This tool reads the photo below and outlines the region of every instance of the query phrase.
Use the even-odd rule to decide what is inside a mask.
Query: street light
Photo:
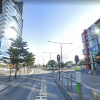
[[[62,44],[73,44],[71,43],[62,43],[49,41],[48,42],[60,44],[61,46],[61,68],[62,66]],[[60,69],[59,70],[60,72]]]
[[[48,58],[47,57],[39,56],[37,57],[42,57],[43,59],[43,67],[44,65],[44,58]],[[39,64],[39,59],[38,62]]]
[[[41,52],[44,53],[50,53],[50,61],[51,59],[51,53],[58,53],[56,52]]]

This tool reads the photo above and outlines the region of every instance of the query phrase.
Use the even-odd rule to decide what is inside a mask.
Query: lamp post
[[[47,57],[39,56],[37,57],[42,57],[43,59],[43,68],[44,66],[44,58],[48,58]],[[39,64],[39,59],[38,62]]]
[[[61,68],[62,66],[62,44],[73,44],[71,43],[62,43],[49,41],[48,42],[60,44],[61,50]]]
[[[51,53],[58,53],[56,52],[42,52],[45,53],[50,53],[50,61],[51,59]]]

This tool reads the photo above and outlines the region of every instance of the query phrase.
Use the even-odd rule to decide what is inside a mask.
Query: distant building
[[[0,13],[0,50],[2,54],[1,56],[0,54],[0,58],[2,58],[2,56],[7,57],[9,57],[9,55],[5,52],[9,47],[11,44],[10,38],[11,40],[11,38],[15,39],[18,35],[22,36],[23,21],[24,19],[24,2],[19,2],[19,0],[3,0],[2,3],[2,13]]]
[[[100,51],[100,30],[99,32],[100,28],[100,17],[98,20],[87,29],[86,28],[82,34],[81,33],[82,38],[83,48],[83,54],[85,57],[83,58],[86,58],[88,66],[87,64],[87,68],[89,69],[93,69],[91,70],[97,69],[96,66],[97,65],[93,63],[94,61],[95,54],[99,53],[97,52]]]

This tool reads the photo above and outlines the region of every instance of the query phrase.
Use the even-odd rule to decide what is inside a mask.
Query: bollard
[[[69,91],[69,80],[67,76],[67,88]]]
[[[92,76],[92,71],[90,71],[90,75]]]
[[[12,72],[13,74],[13,70],[12,68]]]
[[[94,76],[96,76],[96,72],[94,70]]]
[[[24,69],[24,75],[25,73],[25,67]]]
[[[79,100],[82,100],[82,96],[81,87],[81,83],[79,83],[80,92],[79,93]]]
[[[53,76],[55,79],[55,72],[53,72]]]
[[[72,87],[72,73],[70,73],[70,79],[71,89]]]

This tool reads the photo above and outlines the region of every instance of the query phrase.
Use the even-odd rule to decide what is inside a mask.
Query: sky
[[[84,57],[82,53],[83,46],[82,43],[81,34],[83,33],[84,29],[86,29],[93,24],[96,20],[100,18],[100,3],[96,2],[72,2],[64,2],[66,1],[58,2],[34,2],[31,0],[20,0],[25,2],[25,12],[23,26],[23,31],[22,36],[24,41],[28,41],[27,42],[29,49],[29,50],[31,53],[32,51],[35,56],[36,60],[35,59],[35,64],[43,64],[43,56],[44,58],[44,64],[46,64],[50,58],[50,53],[42,53],[45,52],[51,52],[51,59],[57,60],[57,54],[60,54],[61,56],[61,46],[60,44],[48,42],[49,41],[61,43],[73,43],[71,44],[62,44],[62,60],[63,62],[70,61],[74,61],[75,55],[79,55],[79,59],[83,59]],[[53,53],[53,52],[57,52],[58,53]]]

